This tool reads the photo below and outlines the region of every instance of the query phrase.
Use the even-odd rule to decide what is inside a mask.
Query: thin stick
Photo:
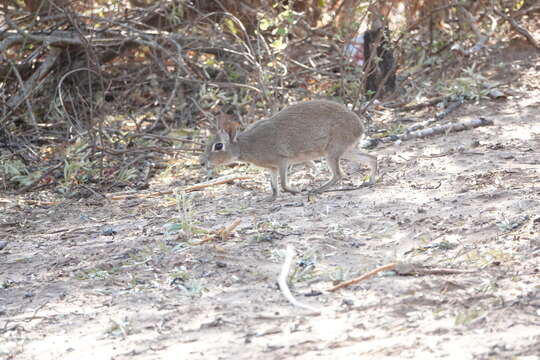
[[[505,20],[509,22],[513,29],[518,33],[526,38],[536,49],[540,49],[540,45],[530,33],[527,29],[526,29],[518,24],[518,23],[515,19],[510,16],[505,15],[502,11],[496,10],[495,12]]]
[[[0,123],[4,123],[4,120],[23,102],[33,93],[39,90],[43,86],[45,78],[61,54],[62,50],[53,46],[50,52],[38,68],[23,85],[20,90],[19,93],[9,99],[6,104],[11,110],[7,115],[0,119]],[[32,118],[33,122],[36,118]],[[37,123],[32,125],[37,126]]]
[[[189,186],[183,189],[182,191],[189,192],[198,190],[209,187],[226,183],[236,180],[247,180],[252,178],[249,176],[242,176],[234,175],[232,176],[225,176],[212,181],[202,183]]]
[[[224,228],[220,231],[218,233],[222,240],[225,241],[234,230],[241,222],[241,219],[239,218],[238,217],[235,221],[228,226]]]
[[[289,244],[286,249],[286,254],[285,258],[278,280],[279,287],[281,291],[284,296],[292,305],[319,313],[321,312],[321,309],[302,303],[296,300],[291,293],[287,283],[288,275],[290,271],[291,266],[294,255],[294,250],[293,246]]]
[[[393,270],[397,265],[396,263],[392,263],[375,269],[361,276],[341,283],[329,289],[327,289],[327,291],[332,292],[337,290],[348,286],[353,285],[362,281],[370,278],[380,272],[389,270]]]
[[[214,231],[212,231],[212,234],[204,238],[200,241],[192,244],[193,245],[200,245],[215,239],[217,235],[218,236],[220,237],[222,241],[225,241],[239,224],[241,223],[241,219],[237,218],[233,223],[218,230]]]
[[[431,269],[427,268],[423,269],[413,269],[409,271],[404,271],[396,270],[397,274],[403,276],[412,276],[435,275],[445,275],[462,274],[473,273],[477,270],[463,270],[459,269],[439,268],[435,268]]]
[[[188,192],[200,190],[209,187],[226,183],[236,180],[246,180],[252,178],[248,176],[242,176],[234,175],[232,176],[226,176],[210,181],[189,186],[186,187],[180,190],[186,192]],[[157,192],[145,194],[125,194],[112,196],[110,200],[122,200],[140,198],[152,198],[159,197],[165,195],[169,195],[173,194],[173,191],[165,191],[161,192]]]

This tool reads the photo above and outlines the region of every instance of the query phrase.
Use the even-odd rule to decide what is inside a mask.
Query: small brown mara
[[[269,118],[255,122],[245,130],[241,132],[227,120],[219,122],[214,135],[208,143],[201,161],[203,166],[209,167],[237,162],[247,162],[270,170],[272,193],[271,200],[277,199],[278,191],[278,173],[282,189],[287,192],[294,193],[300,192],[288,185],[287,174],[289,165],[298,163],[307,162],[324,157],[332,173],[332,178],[313,192],[320,192],[330,187],[343,177],[339,162],[341,158],[369,164],[370,170],[370,185],[375,182],[377,174],[377,157],[360,151],[356,147],[364,129],[361,119],[354,113],[341,104],[325,100],[312,100],[291,105]]]

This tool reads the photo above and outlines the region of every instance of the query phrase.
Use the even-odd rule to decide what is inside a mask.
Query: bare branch
[[[468,56],[475,53],[479,51],[485,47],[488,40],[494,33],[496,29],[498,24],[498,20],[493,16],[489,15],[491,22],[491,27],[489,32],[485,35],[481,32],[473,15],[466,9],[460,4],[459,8],[464,16],[464,19],[472,29],[476,36],[477,41],[475,45],[469,49],[464,50],[461,46],[457,45],[452,46],[452,50],[454,50],[460,53],[464,56]]]
[[[501,11],[496,9],[496,13],[505,20],[509,22],[513,29],[518,33],[526,38],[529,43],[536,48],[540,50],[540,45],[530,33],[529,31],[528,31],[517,23],[517,22],[513,17],[506,15]]]
[[[61,49],[59,48],[53,47],[47,56],[44,62],[40,65],[38,69],[24,84],[21,88],[18,95],[15,96],[8,100],[7,105],[9,107],[13,110],[17,108],[31,93],[36,91],[42,86],[43,82],[43,78],[45,77],[57,60],[61,53]],[[0,120],[0,124],[4,122],[6,117],[6,116]]]

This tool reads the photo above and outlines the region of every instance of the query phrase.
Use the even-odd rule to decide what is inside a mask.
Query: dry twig
[[[395,270],[398,275],[405,276],[413,276],[436,275],[447,275],[460,274],[473,273],[477,270],[462,270],[458,269],[440,268],[420,268],[402,269],[396,268]]]
[[[392,263],[375,269],[361,276],[341,283],[329,289],[327,289],[327,291],[332,292],[345,287],[356,284],[364,280],[368,279],[372,277],[378,273],[384,271],[392,270],[396,268],[397,264],[396,263]]]
[[[239,224],[241,223],[241,219],[237,218],[234,222],[229,225],[224,227],[219,230],[213,231],[212,234],[206,237],[200,241],[193,244],[194,245],[200,245],[215,239],[216,237],[220,237],[222,241],[225,241]]]
[[[43,63],[40,65],[38,70],[32,74],[32,75],[24,84],[21,88],[19,94],[12,97],[8,100],[7,105],[12,111],[15,109],[29,97],[31,93],[35,92],[42,86],[44,78],[52,68],[61,54],[61,49],[53,47]],[[3,123],[6,116],[0,122]],[[33,125],[37,126],[37,123]]]
[[[505,20],[509,22],[513,29],[518,33],[526,38],[535,48],[540,50],[540,45],[530,33],[528,30],[518,24],[516,20],[512,17],[505,14],[502,11],[496,10],[496,13]]]

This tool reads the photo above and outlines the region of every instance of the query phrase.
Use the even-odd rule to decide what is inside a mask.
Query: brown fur
[[[290,164],[305,162],[325,157],[333,175],[329,181],[314,192],[320,192],[333,185],[342,178],[339,162],[342,157],[368,163],[371,169],[370,180],[372,184],[377,174],[377,157],[360,152],[356,148],[359,139],[365,131],[360,118],[344,106],[335,102],[324,100],[314,100],[291,105],[268,119],[257,121],[239,134],[235,126],[222,122],[218,126],[218,132],[208,144],[201,163],[208,166],[222,165],[238,161],[251,163],[269,169],[271,175],[272,199],[276,198],[278,194],[277,182],[279,173],[282,190],[293,193],[299,192],[290,187],[287,180],[287,171]],[[222,149],[216,149],[216,144],[221,144]]]

